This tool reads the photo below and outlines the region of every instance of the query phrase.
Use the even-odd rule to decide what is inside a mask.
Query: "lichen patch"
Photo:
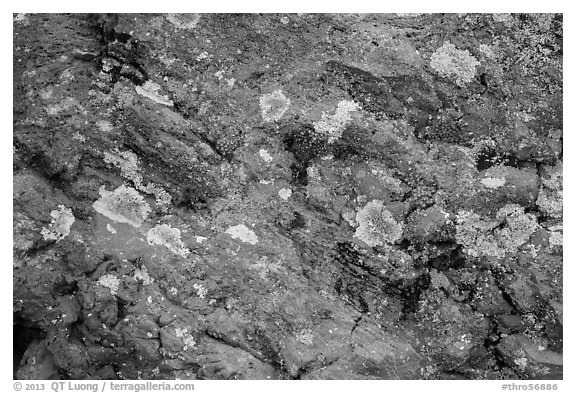
[[[292,190],[291,189],[283,188],[278,191],[278,195],[279,195],[281,199],[285,200],[285,201],[289,199],[292,194]]]
[[[170,13],[166,15],[166,19],[176,27],[180,29],[187,30],[191,30],[196,28],[201,18],[201,14],[196,13],[192,14],[184,14]]]
[[[173,100],[172,102],[167,95],[162,95],[160,92],[161,86],[151,81],[147,81],[141,86],[136,86],[135,89],[137,93],[143,96],[148,98],[156,103],[168,106],[174,106]]]
[[[487,256],[499,259],[503,258],[508,254],[514,254],[522,244],[526,243],[534,232],[539,226],[535,216],[524,212],[524,208],[515,204],[510,204],[505,206],[498,211],[495,219],[486,219],[471,211],[459,211],[456,220],[456,241],[463,246],[463,251],[473,257]]]
[[[263,119],[267,122],[274,121],[278,121],[284,114],[288,109],[291,103],[289,99],[283,94],[281,90],[277,90],[273,92],[262,96],[261,95],[260,102],[261,114]]]
[[[104,186],[100,187],[100,199],[93,203],[94,209],[99,213],[116,222],[129,224],[135,227],[140,227],[143,221],[147,219],[149,213],[151,212],[151,208],[141,195],[135,189],[121,185],[113,191],[107,191]]]
[[[161,224],[149,230],[147,234],[147,240],[150,245],[162,245],[172,252],[185,258],[190,251],[181,240],[181,231],[177,228],[173,228],[166,224]]]
[[[116,295],[121,283],[119,278],[112,274],[108,274],[101,276],[98,281],[99,284],[109,289],[112,295]]]
[[[137,155],[130,151],[113,151],[113,152],[104,152],[104,161],[120,169],[122,176],[128,180],[132,181],[137,190],[145,193],[154,195],[156,199],[156,203],[162,208],[164,208],[171,204],[172,199],[170,194],[161,187],[152,183],[144,184],[143,176],[139,172]]]
[[[496,178],[488,177],[483,179],[482,178],[481,182],[484,186],[488,188],[495,189],[500,187],[504,185],[506,182],[505,178]]]
[[[273,157],[270,155],[268,151],[264,149],[260,149],[259,152],[260,157],[267,163],[269,163],[273,161]]]
[[[69,235],[71,227],[75,220],[75,218],[70,208],[68,208],[63,205],[59,205],[57,209],[53,210],[50,214],[52,218],[51,222],[47,228],[43,228],[41,231],[44,240],[54,240],[57,242],[63,239]]]
[[[460,86],[462,86],[472,81],[476,74],[476,69],[481,63],[468,52],[470,51],[457,49],[455,45],[449,42],[446,42],[433,53],[430,59],[430,65],[440,76],[452,79]]]
[[[249,243],[253,245],[257,243],[258,239],[255,233],[243,224],[241,224],[228,228],[226,231],[227,234],[230,234],[233,239],[239,239],[243,242]]]
[[[349,113],[360,108],[358,104],[352,101],[343,100],[339,102],[334,115],[329,115],[323,112],[321,119],[313,124],[316,132],[328,138],[328,143],[332,143],[341,137],[347,125],[352,119]]]
[[[401,239],[403,234],[403,229],[402,224],[397,222],[392,215],[384,206],[382,202],[378,200],[374,200],[367,203],[356,215],[356,220],[358,226],[355,232],[354,237],[358,238],[371,247],[383,245],[385,243],[394,243]]]

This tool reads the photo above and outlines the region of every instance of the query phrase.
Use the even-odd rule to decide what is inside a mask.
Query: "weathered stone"
[[[14,229],[13,294],[15,373],[18,378],[169,379],[536,379],[561,376],[562,328],[562,15],[406,14],[233,14],[160,15],[156,14],[17,14],[13,22],[13,223]],[[533,342],[547,347],[535,352]],[[514,354],[524,350],[526,362]]]

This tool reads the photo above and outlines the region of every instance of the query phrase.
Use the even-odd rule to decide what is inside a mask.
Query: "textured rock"
[[[13,255],[14,375],[21,379],[533,379],[562,378],[563,322],[562,243],[562,15],[417,14],[340,14],[42,15],[30,14],[14,16]]]

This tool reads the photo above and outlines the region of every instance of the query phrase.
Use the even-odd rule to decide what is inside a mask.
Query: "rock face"
[[[14,20],[14,177],[14,374],[21,379],[454,379],[550,379],[562,377],[562,15],[312,15],[107,15],[15,15]]]

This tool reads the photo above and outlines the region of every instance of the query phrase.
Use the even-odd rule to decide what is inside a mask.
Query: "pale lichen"
[[[110,132],[113,128],[112,124],[109,121],[105,120],[98,120],[95,124],[101,132],[106,132],[104,133]]]
[[[494,189],[498,188],[502,186],[506,183],[506,179],[504,178],[497,178],[488,177],[484,178],[480,181],[485,187],[489,188]]]
[[[149,285],[153,283],[154,279],[150,276],[146,267],[147,266],[142,266],[142,268],[136,268],[134,272],[134,279],[136,280],[140,280],[142,281],[144,285]]]
[[[486,56],[488,58],[493,60],[497,58],[497,56],[496,51],[495,53],[496,48],[490,45],[482,44],[480,44],[478,48],[480,52]]]
[[[550,229],[549,236],[549,243],[551,248],[562,247],[563,245],[563,229],[561,225],[557,227],[548,228]]]
[[[99,192],[101,196],[99,200],[95,201],[93,204],[94,209],[99,213],[116,222],[129,224],[135,227],[140,227],[143,221],[147,219],[148,215],[151,211],[151,208],[141,195],[135,189],[121,185],[113,191],[107,191],[104,186],[100,187]]]
[[[243,242],[249,243],[253,245],[257,243],[258,239],[255,233],[243,224],[238,224],[240,225],[233,226],[227,229],[226,232],[228,234],[234,239],[239,239]]]
[[[161,187],[152,183],[144,184],[143,177],[139,172],[138,161],[136,154],[130,151],[113,151],[113,152],[104,152],[104,161],[120,169],[122,176],[133,183],[137,190],[150,194],[155,196],[156,202],[161,208],[164,208],[171,204],[172,199],[170,194]]]
[[[24,13],[18,13],[14,15],[13,20],[14,23],[21,23],[24,25],[28,25],[29,23],[28,14]]]
[[[288,200],[292,194],[292,190],[291,189],[283,188],[278,191],[278,195],[284,200]]]
[[[327,138],[328,143],[333,143],[342,136],[346,126],[352,119],[349,113],[360,108],[358,104],[352,101],[343,100],[339,102],[334,115],[329,115],[323,112],[321,119],[313,124],[316,132],[321,135]]]
[[[197,296],[202,299],[204,299],[206,296],[208,292],[208,291],[202,284],[196,283],[192,285],[194,286],[193,287],[196,291]]]
[[[79,132],[77,132],[73,134],[72,138],[75,140],[77,140],[82,143],[86,141],[86,138]]]
[[[264,149],[260,149],[259,152],[260,157],[267,163],[269,163],[273,161],[273,157],[270,155],[268,151]]]
[[[552,218],[562,218],[563,214],[563,176],[562,161],[553,167],[545,165],[543,169],[545,173],[542,177],[542,185],[536,203],[540,209],[542,211]]]
[[[184,341],[183,351],[187,351],[190,348],[196,348],[196,342],[194,338],[188,330],[188,328],[182,328],[176,327],[175,329],[175,333],[176,337],[180,338]]]
[[[446,42],[433,53],[430,59],[430,65],[440,76],[453,79],[458,85],[462,86],[472,81],[476,74],[476,67],[480,65],[479,61],[471,55],[469,51],[457,49],[455,45],[449,42]]]
[[[174,106],[173,100],[172,102],[167,95],[162,95],[160,91],[161,86],[155,83],[150,81],[146,81],[142,86],[136,86],[135,89],[137,93],[157,103],[168,106]]]
[[[501,259],[508,253],[515,253],[521,245],[525,244],[539,226],[535,216],[524,212],[524,208],[515,204],[509,204],[500,209],[497,213],[495,219],[485,218],[471,211],[460,211],[457,216],[456,223],[456,241],[463,246],[463,251],[473,257],[479,257],[486,256]]]
[[[288,109],[291,103],[289,99],[285,96],[281,90],[275,90],[274,92],[261,96],[260,101],[260,106],[262,118],[267,122],[274,121],[278,121],[284,114]]]
[[[394,243],[400,240],[403,234],[403,225],[395,220],[390,211],[385,208],[381,200],[372,200],[365,205],[356,215],[356,220],[358,226],[355,232],[354,237],[358,238],[371,247],[380,246],[386,243]]]
[[[59,205],[57,210],[52,210],[50,214],[52,218],[51,222],[47,228],[43,228],[41,231],[44,240],[54,240],[58,242],[70,234],[70,229],[75,220],[75,218],[70,208],[68,208],[63,205]]]
[[[121,152],[117,151],[112,152],[104,152],[104,161],[115,166],[120,169],[122,176],[135,182],[141,183],[142,178],[138,171],[138,162],[136,154],[132,152],[128,151]]]
[[[112,274],[108,274],[101,276],[98,281],[99,284],[109,289],[112,295],[116,295],[121,283],[119,278]]]
[[[196,13],[192,14],[184,14],[170,13],[166,15],[166,19],[170,22],[176,27],[180,29],[189,30],[196,28],[201,18],[201,14]]]
[[[301,330],[295,334],[296,340],[303,344],[307,346],[309,346],[313,345],[314,341],[314,337],[313,333],[311,329],[303,329]]]
[[[190,251],[181,240],[181,231],[177,228],[173,228],[166,224],[161,224],[149,230],[147,234],[147,240],[150,245],[163,245],[172,252],[185,258]]]

